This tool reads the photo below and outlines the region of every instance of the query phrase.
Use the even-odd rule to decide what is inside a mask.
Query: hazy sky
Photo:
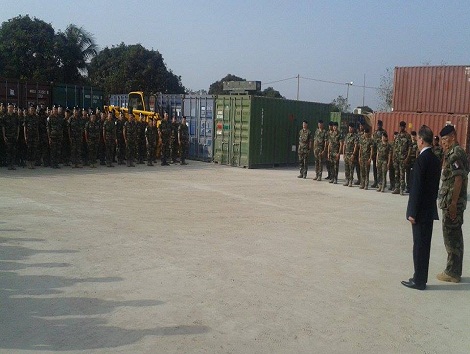
[[[71,22],[93,33],[100,48],[121,43],[130,44],[141,43],[144,47],[160,51],[168,68],[181,77],[184,86],[193,90],[208,89],[210,84],[229,73],[251,80],[260,80],[265,88],[271,85],[287,98],[295,99],[297,95],[297,78],[267,85],[271,82],[300,76],[300,100],[330,103],[338,95],[347,96],[347,81],[355,84],[349,88],[349,101],[353,107],[362,105],[364,73],[367,87],[378,87],[387,67],[417,66],[427,63],[434,65],[470,65],[470,1],[435,0],[371,1],[338,0],[320,1],[289,0],[183,1],[117,0],[111,1],[1,0],[0,22],[26,14],[52,24],[55,30],[64,30]],[[376,89],[365,89],[365,104],[377,109],[378,101]],[[333,81],[338,85],[313,80]]]

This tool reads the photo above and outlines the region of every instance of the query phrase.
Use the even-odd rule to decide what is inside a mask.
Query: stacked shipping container
[[[372,123],[375,128],[378,120],[382,120],[385,128],[389,134],[399,130],[399,122],[404,120],[407,124],[407,131],[418,130],[422,124],[428,125],[436,135],[445,125],[450,124],[455,126],[460,145],[470,152],[470,129],[469,125],[470,107],[470,66],[427,66],[423,67],[395,67],[393,97],[393,112],[377,112],[372,115]]]

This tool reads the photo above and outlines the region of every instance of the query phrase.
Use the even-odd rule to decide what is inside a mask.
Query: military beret
[[[395,130],[394,135],[398,135],[398,132],[396,131]]]
[[[440,132],[439,136],[443,137],[453,132],[455,132],[455,130],[454,126],[450,125],[446,125]]]
[[[406,122],[404,121],[400,121],[399,126],[402,127],[406,127]]]
[[[327,124],[330,126],[333,126],[334,124],[335,123],[331,121]]]
[[[13,105],[10,101],[7,106],[13,106]]]
[[[54,104],[53,103],[52,108],[57,108],[57,106],[58,105]]]
[[[382,135],[382,137],[388,138],[388,135],[385,131]]]
[[[416,136],[417,135],[416,131],[411,131],[411,133],[409,133],[413,136]]]
[[[309,123],[305,120],[303,120],[303,123],[307,124]],[[183,118],[185,118],[184,116]]]
[[[68,107],[65,109],[65,113],[66,112],[70,113],[71,111]]]
[[[351,122],[347,125],[350,127],[354,128],[355,126],[356,125],[352,122]]]
[[[435,135],[437,136],[434,136],[434,140],[440,141],[439,140],[439,136]]]
[[[320,119],[318,122],[318,123],[323,124],[324,122],[324,121]]]
[[[383,125],[383,121],[382,120],[378,120],[377,123],[377,125],[382,126]]]

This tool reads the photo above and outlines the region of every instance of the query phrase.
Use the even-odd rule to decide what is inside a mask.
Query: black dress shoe
[[[423,285],[416,284],[413,280],[414,279],[409,279],[409,281],[401,281],[401,284],[409,288],[420,290],[425,290],[426,286],[425,284]]]

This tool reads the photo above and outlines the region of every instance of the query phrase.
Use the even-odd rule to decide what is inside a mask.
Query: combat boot
[[[322,176],[321,172],[318,176],[317,181],[321,181],[322,180]]]
[[[374,182],[371,186],[371,188],[377,188],[378,186],[378,184],[375,180]]]
[[[337,178],[334,178],[333,184],[337,184]]]
[[[400,190],[400,195],[403,196],[406,194],[404,192],[401,188]]]
[[[395,188],[392,193],[393,194],[400,194],[400,190],[397,188]]]
[[[353,180],[352,179],[350,180],[349,181],[348,187],[352,187],[353,185]]]
[[[129,158],[127,161],[127,167],[131,167],[131,164]]]
[[[299,178],[303,178],[303,174],[300,174],[296,177]]]
[[[334,179],[332,178],[330,178],[329,181],[329,183],[334,183]]]
[[[349,185],[349,181],[347,178],[343,184],[343,186],[348,186]]]
[[[449,282],[458,283],[461,281],[461,277],[454,277],[449,275],[444,272],[437,274],[436,278],[441,281]]]
[[[369,180],[366,180],[365,183],[364,189],[367,190],[369,189]]]
[[[313,179],[313,180],[317,180],[318,178],[318,173]]]

